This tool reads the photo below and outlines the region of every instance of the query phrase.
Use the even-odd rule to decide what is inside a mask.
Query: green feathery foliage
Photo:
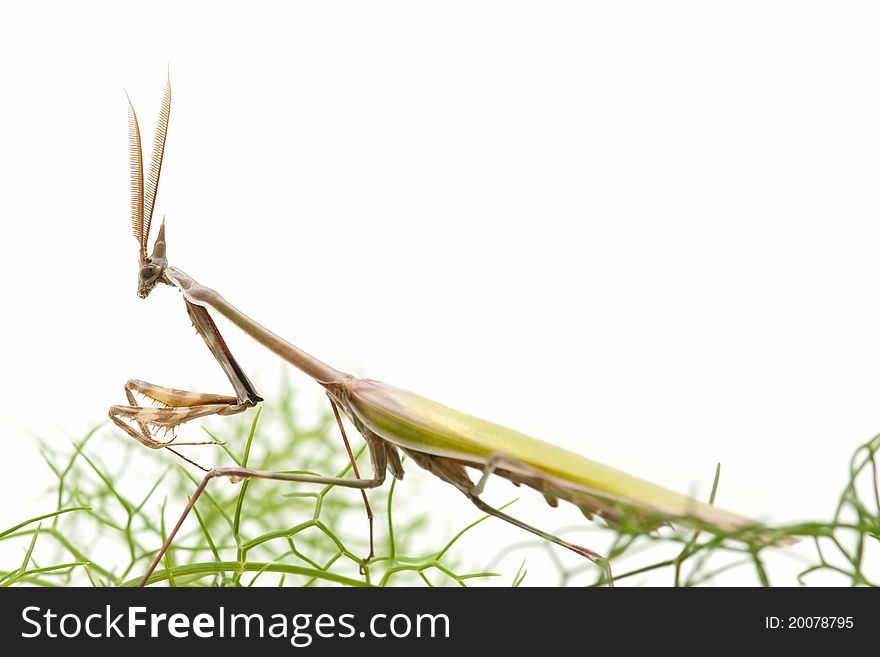
[[[251,480],[234,485],[220,479],[207,488],[150,582],[173,586],[334,585],[352,586],[427,585],[467,585],[472,581],[520,586],[527,580],[530,565],[546,551],[559,574],[559,585],[607,585],[607,573],[584,559],[562,560],[560,547],[531,538],[508,546],[493,558],[481,555],[486,572],[470,572],[456,546],[461,537],[488,517],[477,517],[436,550],[413,555],[414,538],[430,530],[428,512],[396,513],[393,504],[397,481],[369,493],[376,516],[376,558],[364,566],[363,559],[369,551],[367,525],[359,493],[345,489]],[[0,585],[71,586],[135,586],[202,476],[184,462],[169,464],[167,451],[153,452],[101,425],[64,451],[42,444],[40,452],[57,480],[50,493],[56,509],[0,531],[0,542],[20,542],[23,558],[0,569]],[[778,584],[773,572],[782,559],[799,560],[794,581],[807,586],[821,573],[834,576],[834,584],[877,585],[871,571],[880,552],[880,497],[876,459],[880,444],[879,435],[857,449],[850,465],[847,481],[830,520],[724,534],[681,528],[646,529],[644,522],[633,518],[612,529],[595,523],[588,530],[592,539],[605,542],[615,584],[642,583],[694,586],[734,575],[739,583]],[[223,418],[223,434],[233,446],[248,436],[240,453],[210,434],[235,464],[280,472],[295,460],[303,473],[348,476],[351,468],[329,412],[310,428],[297,421],[292,390],[286,381],[275,403],[239,419]],[[517,569],[501,579],[493,570],[512,552],[529,550]],[[794,537],[802,542],[793,549],[776,547],[772,543]],[[715,476],[712,500],[718,485],[720,467]]]

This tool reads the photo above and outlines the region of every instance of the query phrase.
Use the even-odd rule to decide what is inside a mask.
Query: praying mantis
[[[145,585],[210,480],[223,477],[235,483],[249,478],[331,485],[361,490],[370,523],[370,555],[372,559],[372,515],[366,491],[384,484],[387,472],[399,480],[404,476],[401,453],[422,468],[456,488],[481,511],[570,550],[602,566],[605,560],[597,553],[525,523],[487,504],[480,496],[492,474],[537,490],[554,508],[561,499],[577,506],[589,519],[596,516],[612,524],[631,517],[643,518],[653,527],[676,520],[723,533],[746,530],[756,525],[754,521],[699,501],[511,429],[454,410],[416,394],[377,381],[357,377],[331,367],[277,335],[236,308],[220,294],[168,263],[164,217],[149,255],[148,245],[171,108],[171,84],[167,79],[146,179],[138,120],[129,97],[128,110],[132,229],[139,246],[138,295],[144,299],[161,283],[175,288],[181,293],[189,318],[232,384],[234,395],[196,393],[130,379],[124,386],[129,405],[114,405],[108,413],[113,422],[132,437],[151,449],[167,449],[206,473],[140,583]],[[204,468],[175,449],[182,445],[212,444],[208,442],[176,442],[175,428],[188,421],[213,415],[234,415],[257,405],[263,400],[232,355],[209,312],[214,311],[311,378],[324,389],[353,466],[354,478],[338,478],[227,466]],[[372,468],[371,478],[361,477],[345,432],[344,416],[366,441]],[[149,398],[159,406],[139,406],[134,393]],[[159,440],[160,431],[172,431],[171,439]],[[467,470],[480,473],[475,483]]]

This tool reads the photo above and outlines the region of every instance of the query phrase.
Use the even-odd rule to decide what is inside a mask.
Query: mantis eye
[[[141,269],[139,273],[140,279],[145,281],[148,280],[154,276],[156,272],[156,268],[152,266],[148,266]]]

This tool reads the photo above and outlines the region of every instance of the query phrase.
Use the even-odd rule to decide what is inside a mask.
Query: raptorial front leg
[[[207,470],[171,447],[193,445],[214,445],[221,444],[214,441],[177,441],[176,428],[191,420],[212,415],[231,415],[241,412],[254,405],[248,402],[241,403],[233,396],[186,391],[133,379],[126,382],[124,387],[129,406],[115,405],[110,408],[109,415],[114,423],[142,444],[152,449],[167,449],[188,462],[202,469]],[[140,406],[134,393],[138,393],[155,402],[158,406]],[[159,431],[172,432],[171,440],[162,440],[158,438]]]

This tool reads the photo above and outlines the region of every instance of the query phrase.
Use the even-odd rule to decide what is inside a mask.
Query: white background
[[[129,377],[204,391],[227,392],[228,383],[190,327],[176,292],[162,287],[145,302],[136,297],[136,247],[129,225],[125,87],[135,103],[149,145],[169,63],[175,95],[156,217],[166,214],[170,260],[272,329],[335,366],[409,389],[684,491],[707,495],[716,461],[724,464],[719,504],[773,523],[830,516],[853,449],[880,429],[880,195],[880,11],[874,3],[758,2],[575,2],[77,3],[4,4],[0,14],[0,227],[2,238],[2,498],[0,528],[55,503],[36,494],[46,476],[29,432],[61,447],[102,419]],[[280,368],[274,357],[225,324],[220,324],[239,360],[257,381],[270,382]],[[440,488],[437,516],[462,512],[456,491]],[[294,374],[317,403],[320,393]]]

